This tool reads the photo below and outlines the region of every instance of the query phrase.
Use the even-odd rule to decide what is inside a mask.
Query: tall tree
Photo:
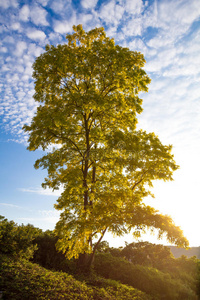
[[[166,232],[168,240],[184,247],[189,243],[184,237],[180,228],[176,227],[170,217],[161,215],[153,208],[144,204],[142,199],[151,194],[149,188],[155,179],[172,180],[172,172],[178,168],[171,153],[172,146],[164,146],[153,132],[149,134],[141,130],[136,130],[137,114],[142,112],[142,100],[138,95],[140,91],[147,92],[147,86],[151,81],[143,69],[145,61],[142,54],[116,45],[113,39],[107,38],[103,28],[98,28],[85,32],[80,24],[73,27],[74,33],[66,36],[67,44],[46,47],[46,52],[39,56],[34,63],[35,92],[34,99],[40,104],[30,126],[24,125],[25,131],[29,133],[29,150],[35,150],[41,147],[46,151],[46,155],[36,161],[35,168],[43,167],[48,170],[48,176],[43,184],[44,188],[58,189],[62,185],[63,191],[54,208],[61,210],[60,219],[56,226],[56,232],[59,236],[58,247],[61,251],[66,252],[68,258],[77,257],[82,253],[91,253],[90,258],[91,264],[95,251],[107,230],[120,236],[131,231],[136,237],[147,228],[157,228],[160,236]],[[93,239],[97,239],[97,243],[93,247]]]

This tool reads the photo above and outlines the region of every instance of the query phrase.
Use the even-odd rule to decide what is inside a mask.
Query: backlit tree
[[[63,191],[54,208],[61,210],[60,219],[56,226],[56,232],[59,236],[58,249],[66,253],[68,258],[77,257],[81,254],[89,253],[89,265],[91,264],[95,251],[107,230],[119,236],[132,232],[137,237],[148,228],[157,228],[160,236],[165,232],[169,241],[181,246],[187,246],[188,241],[184,238],[181,229],[175,226],[171,218],[160,214],[153,208],[144,204],[142,199],[151,194],[149,189],[152,185],[153,179],[172,180],[172,172],[178,168],[171,153],[172,146],[163,145],[155,134],[136,129],[137,115],[142,112],[142,100],[139,96],[139,92],[146,92],[150,80],[143,68],[145,61],[142,54],[128,49],[115,44],[114,40],[107,37],[103,28],[98,28],[85,32],[80,24],[73,27],[75,33],[66,35],[66,44],[54,46],[46,46],[46,51],[37,58],[34,64],[35,93],[34,100],[40,103],[31,124],[24,126],[25,131],[29,133],[29,150],[33,151],[41,147],[47,153],[35,162],[35,167],[47,168],[48,176],[43,184],[43,188],[59,189],[62,185]],[[97,243],[93,247],[93,239],[97,239]]]

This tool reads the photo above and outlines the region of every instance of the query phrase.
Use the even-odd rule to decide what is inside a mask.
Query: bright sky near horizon
[[[22,130],[23,124],[31,121],[37,106],[33,99],[34,89],[34,83],[32,79],[32,65],[36,57],[43,53],[46,44],[53,44],[64,43],[66,34],[72,32],[72,26],[82,24],[86,31],[96,27],[104,27],[109,37],[114,37],[117,44],[142,52],[147,62],[145,68],[152,81],[149,87],[149,92],[143,95],[143,112],[139,117],[138,127],[150,132],[154,131],[164,144],[173,144],[173,151],[176,162],[180,165],[180,169],[174,173],[174,182],[156,182],[153,191],[156,199],[146,199],[148,203],[158,209],[164,214],[170,215],[178,226],[182,228],[191,246],[200,246],[200,194],[199,190],[200,184],[199,168],[200,164],[200,0],[78,0],[0,0],[1,36],[0,46],[1,58],[0,66],[1,70],[0,93],[0,164],[1,168],[0,177],[0,214],[20,224],[30,223],[43,229],[53,229],[59,217],[59,213],[52,207],[58,196],[58,192],[54,194],[40,187],[46,172],[42,170],[35,170],[33,166],[35,160],[43,155],[42,151],[30,152],[26,150],[26,137]],[[125,237],[125,241],[132,242],[131,237]],[[118,245],[122,244],[122,239],[118,240]]]

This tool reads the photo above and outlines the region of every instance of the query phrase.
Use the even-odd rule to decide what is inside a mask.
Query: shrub
[[[74,277],[63,272],[53,272],[30,262],[24,259],[16,260],[4,255],[0,255],[0,288],[3,292],[3,300],[35,300],[39,299],[54,300],[59,300],[63,299],[70,300],[148,300],[152,299],[143,293],[131,287],[128,287],[114,281],[102,279],[96,277],[88,287],[84,282],[77,281]]]
[[[190,287],[185,286],[180,280],[171,278],[170,274],[164,273],[158,270],[151,267],[146,267],[139,265],[135,265],[122,258],[113,257],[109,254],[104,253],[103,255],[99,253],[96,257],[94,269],[100,275],[106,278],[109,278],[120,281],[122,283],[127,284],[144,292],[154,297],[154,299],[164,299],[168,300],[183,299],[197,299],[195,294]],[[182,297],[183,294],[185,298]]]
[[[37,244],[37,249],[34,253],[34,255],[31,262],[35,262],[48,269],[59,271],[64,271],[69,273],[73,273],[75,268],[75,264],[73,260],[70,260],[72,261],[66,259],[65,255],[60,252],[57,251],[56,246],[57,238],[52,231],[48,230],[44,232],[43,232],[35,238],[37,239],[33,242]]]
[[[34,252],[36,249],[36,245],[33,245],[33,241],[38,234],[42,232],[42,230],[36,228],[32,225],[29,224],[25,226],[26,225],[18,225],[13,221],[9,221],[5,218],[1,216],[0,219],[0,253],[9,255],[15,257],[20,258],[18,257],[23,257],[28,259],[32,257]]]

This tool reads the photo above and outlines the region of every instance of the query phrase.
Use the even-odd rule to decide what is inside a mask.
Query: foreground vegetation
[[[91,299],[97,300],[104,299],[113,300],[118,299],[122,300],[125,299],[129,300],[136,299],[141,300],[152,299],[142,292],[135,289],[111,280],[106,280],[102,278],[98,277],[91,279],[89,284],[77,280],[72,276],[64,272],[56,272],[50,271],[36,264],[29,262],[25,259],[15,260],[3,255],[0,259],[1,265],[0,269],[1,273],[1,279],[0,286],[3,291],[4,299],[22,300],[49,299],[68,299],[73,300],[78,299],[82,300]]]
[[[80,299],[108,300],[123,299],[130,300],[134,299],[143,300],[153,299],[179,300],[193,300],[199,299],[199,261],[195,256],[189,259],[184,256],[177,259],[174,258],[169,248],[161,245],[154,245],[147,242],[143,242],[127,244],[124,248],[110,248],[107,242],[102,242],[98,247],[93,269],[90,273],[83,273],[80,266],[80,260],[67,260],[63,254],[57,252],[55,245],[57,240],[52,231],[41,232],[42,230],[35,228],[31,225],[24,226],[24,225],[19,226],[12,221],[9,221],[2,217],[0,221],[0,291],[3,291],[3,299],[15,300],[16,299],[72,299]]]

